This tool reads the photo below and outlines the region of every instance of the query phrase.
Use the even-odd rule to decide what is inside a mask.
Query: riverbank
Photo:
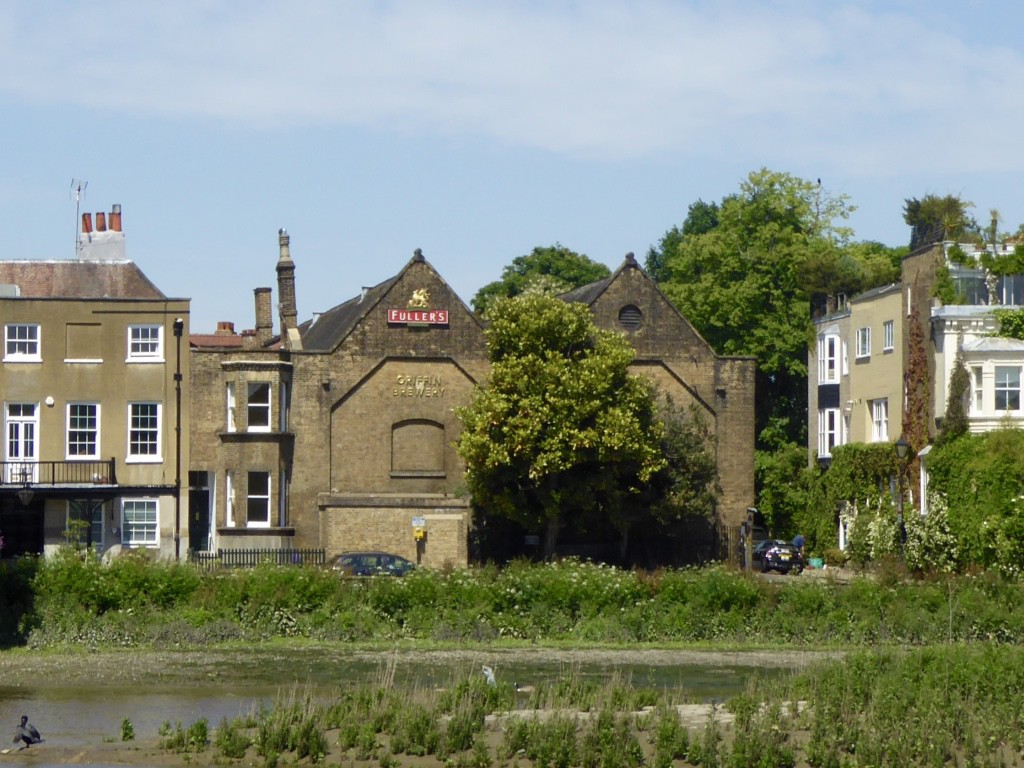
[[[396,660],[404,665],[453,666],[463,663],[469,670],[485,663],[499,670],[505,665],[530,663],[613,666],[622,665],[677,666],[681,665],[738,666],[798,669],[823,660],[840,657],[842,652],[798,649],[714,650],[633,647],[625,649],[534,647],[432,649],[416,647],[378,649],[295,641],[248,647],[225,646],[208,649],[148,650],[138,648],[96,651],[72,649],[42,651],[22,649],[0,652],[0,679],[9,686],[25,685],[28,680],[33,687],[80,685],[102,686],[154,682],[187,684],[198,679],[236,683],[269,679],[286,685],[308,679],[280,679],[282,661],[300,651],[310,656],[311,668],[321,669],[352,661],[385,664]]]
[[[17,689],[50,690],[59,697],[70,689],[86,687],[113,691],[132,686],[167,689],[176,686],[229,686],[244,693],[246,686],[265,686],[269,680],[283,690],[304,688],[311,680],[304,672],[321,671],[317,683],[342,685],[346,670],[355,665],[382,670],[439,669],[448,677],[456,673],[464,679],[477,674],[483,664],[493,667],[505,686],[511,669],[532,665],[555,665],[569,671],[574,669],[675,668],[698,665],[707,668],[800,669],[837,654],[827,652],[780,649],[746,651],[655,648],[608,649],[538,648],[354,648],[341,644],[318,644],[296,641],[254,647],[168,650],[115,649],[95,652],[77,649],[38,651],[23,649],[0,652],[0,677],[8,697],[17,699]],[[116,727],[108,726],[103,734],[47,734],[47,723],[33,718],[48,740],[40,745],[0,756],[0,762],[38,766],[86,765],[199,766],[230,763],[211,745],[201,752],[180,753],[160,748],[161,739],[153,727],[140,727],[138,718],[134,741],[121,741]],[[324,732],[329,751],[323,765],[376,766],[376,761],[358,761],[338,746],[340,734],[330,729]],[[680,723],[695,732],[704,726],[714,705],[695,703],[679,705]],[[504,737],[502,715],[490,714],[484,733],[493,753]],[[442,768],[443,763],[434,756],[415,757],[404,755],[399,760],[405,768]],[[263,760],[252,749],[240,765],[263,765]],[[5,711],[12,724],[22,712]],[[718,718],[732,719],[728,712],[717,707]],[[321,679],[333,671],[339,676],[337,680]],[[221,723],[209,722],[210,735]],[[181,726],[187,729],[192,723],[186,719]],[[131,711],[122,714],[131,720]]]

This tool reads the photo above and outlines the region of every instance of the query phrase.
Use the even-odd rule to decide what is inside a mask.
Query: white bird
[[[482,668],[482,672],[486,680],[486,684],[489,686],[496,686],[496,679],[492,668],[488,666],[484,665]]]
[[[24,742],[23,746],[18,749],[28,747],[32,744],[39,743],[43,741],[38,730],[33,725],[29,724],[27,716],[22,715],[19,726],[16,729],[15,738],[14,736],[13,743]]]

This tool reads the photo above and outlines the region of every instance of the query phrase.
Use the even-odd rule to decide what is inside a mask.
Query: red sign
[[[388,309],[388,324],[423,325],[448,325],[448,310],[408,309]]]

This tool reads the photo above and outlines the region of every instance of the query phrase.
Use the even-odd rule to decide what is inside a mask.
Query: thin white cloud
[[[727,156],[740,144],[748,154],[806,156],[874,173],[916,170],[942,162],[951,170],[1024,169],[1024,153],[1010,128],[1024,120],[1024,59],[1019,52],[958,37],[949,18],[912,4],[920,13],[825,3],[525,2],[359,2],[277,0],[244,4],[219,0],[170,3],[20,4],[0,8],[0,93],[36,102],[101,107],[131,115],[213,119],[263,127],[312,123],[477,136],[518,146],[616,159],[667,152]]]

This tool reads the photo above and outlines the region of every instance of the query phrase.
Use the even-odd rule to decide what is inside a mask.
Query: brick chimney
[[[257,346],[265,346],[273,336],[271,293],[272,289],[267,287],[254,288],[255,302],[255,316],[256,324],[255,333]]]
[[[95,212],[95,229],[93,225],[93,213],[82,213],[81,228],[76,246],[77,253],[79,260],[98,261],[121,261],[126,259],[125,250],[125,237],[122,229],[121,206],[114,204],[109,214],[102,212]]]
[[[295,283],[295,265],[290,255],[290,238],[286,230],[282,228],[279,232],[279,260],[276,267],[278,278],[278,292],[280,304],[279,311],[282,342],[288,345],[289,331],[297,327],[297,313]]]

